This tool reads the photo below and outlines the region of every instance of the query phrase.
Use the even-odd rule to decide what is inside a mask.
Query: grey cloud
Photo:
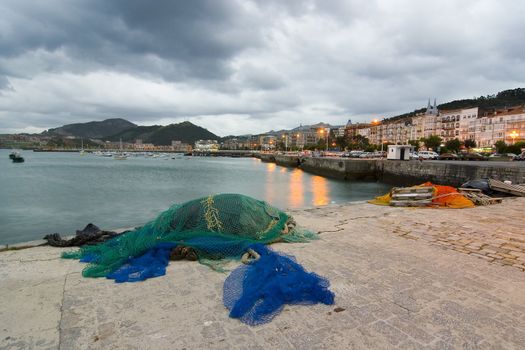
[[[9,79],[5,76],[4,75],[0,75],[0,94],[2,90],[9,90],[13,91],[13,87],[12,86],[10,83]]]
[[[4,129],[47,128],[66,123],[118,117],[149,123],[163,123],[187,119],[204,123],[215,131],[226,135],[244,126],[250,133],[324,120],[343,123],[349,118],[356,121],[406,112],[424,106],[428,97],[437,97],[440,102],[486,94],[525,85],[525,47],[522,42],[525,23],[521,18],[525,5],[516,1],[479,0],[425,2],[414,0],[303,0],[281,1],[232,0],[160,1],[119,0],[113,1],[50,0],[43,2],[5,0],[0,3],[0,121]]]
[[[95,64],[104,69],[122,70],[134,72],[148,72],[164,78],[181,80],[194,77],[202,79],[220,79],[229,76],[228,60],[240,51],[259,43],[257,27],[247,21],[240,6],[230,1],[158,1],[151,3],[137,0],[127,1],[99,1],[84,2],[53,1],[30,4],[18,1],[9,1],[0,6],[4,14],[2,24],[8,34],[0,44],[0,50],[3,56],[15,57],[38,50],[50,52],[61,50],[75,62],[84,62],[88,71]],[[161,62],[156,65],[151,63],[156,58]],[[41,66],[42,69],[58,69],[54,67]],[[76,69],[83,69],[78,63]]]

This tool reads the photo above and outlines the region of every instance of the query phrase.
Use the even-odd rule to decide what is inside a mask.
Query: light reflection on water
[[[313,204],[316,206],[326,205],[329,204],[329,190],[326,178],[319,176],[311,176],[311,186],[313,194]]]
[[[82,157],[75,153],[43,153],[23,152],[26,162],[22,164],[13,164],[8,158],[9,150],[0,150],[0,244],[18,242],[41,238],[44,234],[56,232],[70,234],[90,222],[106,229],[139,225],[150,220],[173,204],[217,193],[240,193],[264,200],[279,208],[300,208],[368,199],[386,193],[390,187],[384,184],[373,182],[345,182],[308,174],[299,169],[282,167],[256,159],[220,158],[188,158],[172,159],[133,157],[123,161],[89,155]]]

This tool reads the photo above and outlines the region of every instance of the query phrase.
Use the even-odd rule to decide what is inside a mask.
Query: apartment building
[[[463,142],[468,139],[474,140],[479,147],[491,147],[498,141],[503,141],[509,144],[525,140],[525,106],[520,106],[481,112],[478,107],[450,110],[437,110],[436,101],[432,107],[429,102],[426,112],[415,116],[392,120],[384,120],[378,123],[366,124],[357,124],[347,125],[346,130],[347,135],[353,135],[357,134],[367,137],[372,144],[390,143],[399,144],[405,144],[412,140],[418,140],[434,135],[440,136],[444,142],[457,138]]]

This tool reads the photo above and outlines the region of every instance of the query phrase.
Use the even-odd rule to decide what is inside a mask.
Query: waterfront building
[[[370,132],[370,128],[373,124],[365,123],[352,123],[350,119],[349,121],[345,127],[343,136],[344,136],[351,139],[359,135],[369,138]]]
[[[261,147],[261,150],[267,150],[267,151],[271,150],[275,150],[277,141],[277,137],[273,135],[260,135],[259,138],[259,143]]]
[[[234,150],[246,150],[252,148],[250,141],[250,138],[244,137],[236,137],[232,138],[229,138],[225,140],[224,141],[221,145],[221,149]]]
[[[432,115],[436,116],[439,114],[439,110],[438,110],[436,102],[436,98],[435,97],[433,107],[430,103],[430,98],[429,98],[425,115]]]
[[[490,111],[486,111],[480,116],[470,123],[469,130],[473,130],[473,138],[479,147],[491,147],[498,141],[503,141],[507,144],[511,144],[525,140],[525,110],[524,105],[507,108],[503,108]]]
[[[195,142],[195,146],[194,150],[200,152],[215,152],[219,150],[219,146],[217,140],[199,140]]]
[[[357,135],[359,135],[366,138],[370,140],[371,126],[371,124],[368,124],[369,126],[361,128],[357,130]]]
[[[176,152],[191,152],[192,148],[191,145],[182,142],[177,140],[173,140],[171,143],[171,146],[169,150]]]
[[[474,124],[478,116],[478,107],[473,107],[473,108],[449,110],[444,110],[440,111],[437,121],[436,132],[442,139],[445,142],[456,138],[462,141],[469,139],[475,139],[475,133],[469,132],[469,128]]]
[[[143,143],[142,140],[137,140],[133,145],[132,143],[132,147],[134,150],[143,151],[151,151],[155,150],[155,145],[151,143]],[[141,142],[136,142],[139,141]]]

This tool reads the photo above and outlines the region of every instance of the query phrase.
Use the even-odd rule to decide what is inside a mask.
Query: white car
[[[417,152],[411,152],[413,153],[409,153],[409,159],[415,159],[415,160],[419,159],[419,156]]]
[[[419,151],[418,153],[419,159],[438,159],[439,157],[439,156],[436,152],[430,151]]]

